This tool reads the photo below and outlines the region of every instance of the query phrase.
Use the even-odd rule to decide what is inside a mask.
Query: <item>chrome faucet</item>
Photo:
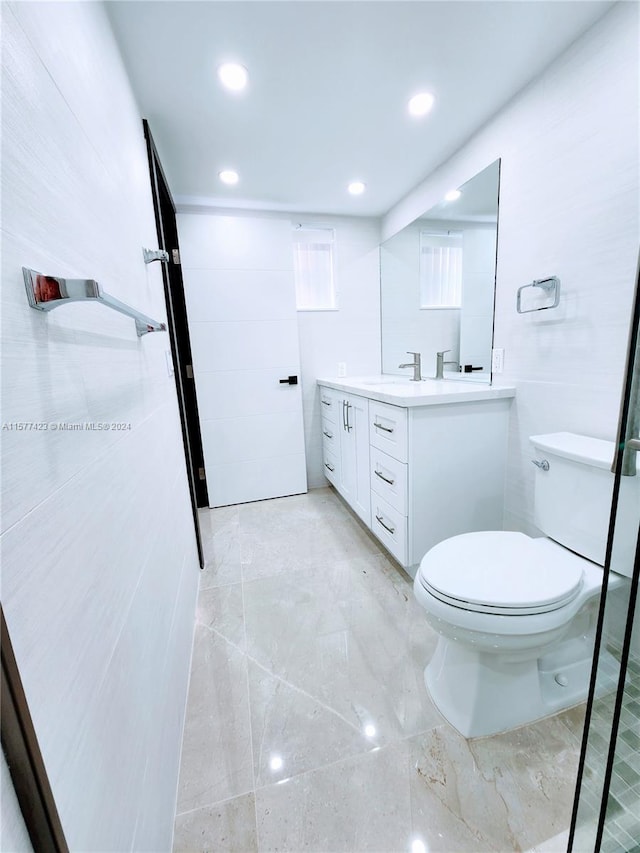
[[[421,355],[419,352],[415,352],[407,351],[407,353],[414,356],[413,362],[405,364],[400,364],[398,368],[405,368],[409,367],[413,368],[414,374],[411,381],[422,381],[421,368]]]
[[[444,366],[448,364],[458,364],[458,361],[444,361],[444,355],[452,350],[448,349],[448,350],[442,351],[437,352],[436,374],[435,379],[443,379]]]

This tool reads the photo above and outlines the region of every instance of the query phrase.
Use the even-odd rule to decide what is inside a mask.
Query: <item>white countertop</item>
[[[318,378],[316,384],[402,407],[411,407],[490,400],[498,398],[510,398],[515,396],[516,391],[514,387],[446,379],[439,380],[425,379],[419,382],[414,382],[406,378],[390,374],[374,376]]]

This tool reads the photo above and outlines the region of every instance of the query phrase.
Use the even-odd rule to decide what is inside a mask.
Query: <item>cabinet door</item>
[[[369,437],[368,414],[368,399],[353,395],[342,395],[338,412],[338,422],[340,437],[340,490],[344,498],[369,527],[371,522],[370,507]]]

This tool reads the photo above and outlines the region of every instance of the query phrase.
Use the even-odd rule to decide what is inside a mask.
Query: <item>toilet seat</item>
[[[583,558],[545,538],[533,539],[521,533],[504,531],[466,533],[445,540],[432,548],[421,561],[419,572],[420,583],[427,593],[445,604],[460,610],[514,617],[545,613],[560,609],[575,599],[582,588],[585,562]]]

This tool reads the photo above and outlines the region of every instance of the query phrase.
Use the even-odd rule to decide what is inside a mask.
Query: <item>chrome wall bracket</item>
[[[160,261],[166,263],[170,260],[168,252],[161,250],[150,250],[146,248],[143,248],[143,255],[145,264],[151,263],[155,261]]]
[[[27,296],[30,306],[36,310],[48,312],[60,306],[73,302],[95,301],[134,319],[139,338],[150,332],[167,330],[166,324],[153,319],[107,294],[95,280],[87,279],[67,279],[60,277],[48,276],[30,269],[22,267]]]
[[[517,292],[517,312],[521,314],[526,313],[554,308],[558,306],[560,298],[560,278],[553,276],[544,279],[536,280],[529,284],[519,288]],[[539,288],[545,291],[552,303],[536,307],[522,308],[521,293],[528,288]]]

